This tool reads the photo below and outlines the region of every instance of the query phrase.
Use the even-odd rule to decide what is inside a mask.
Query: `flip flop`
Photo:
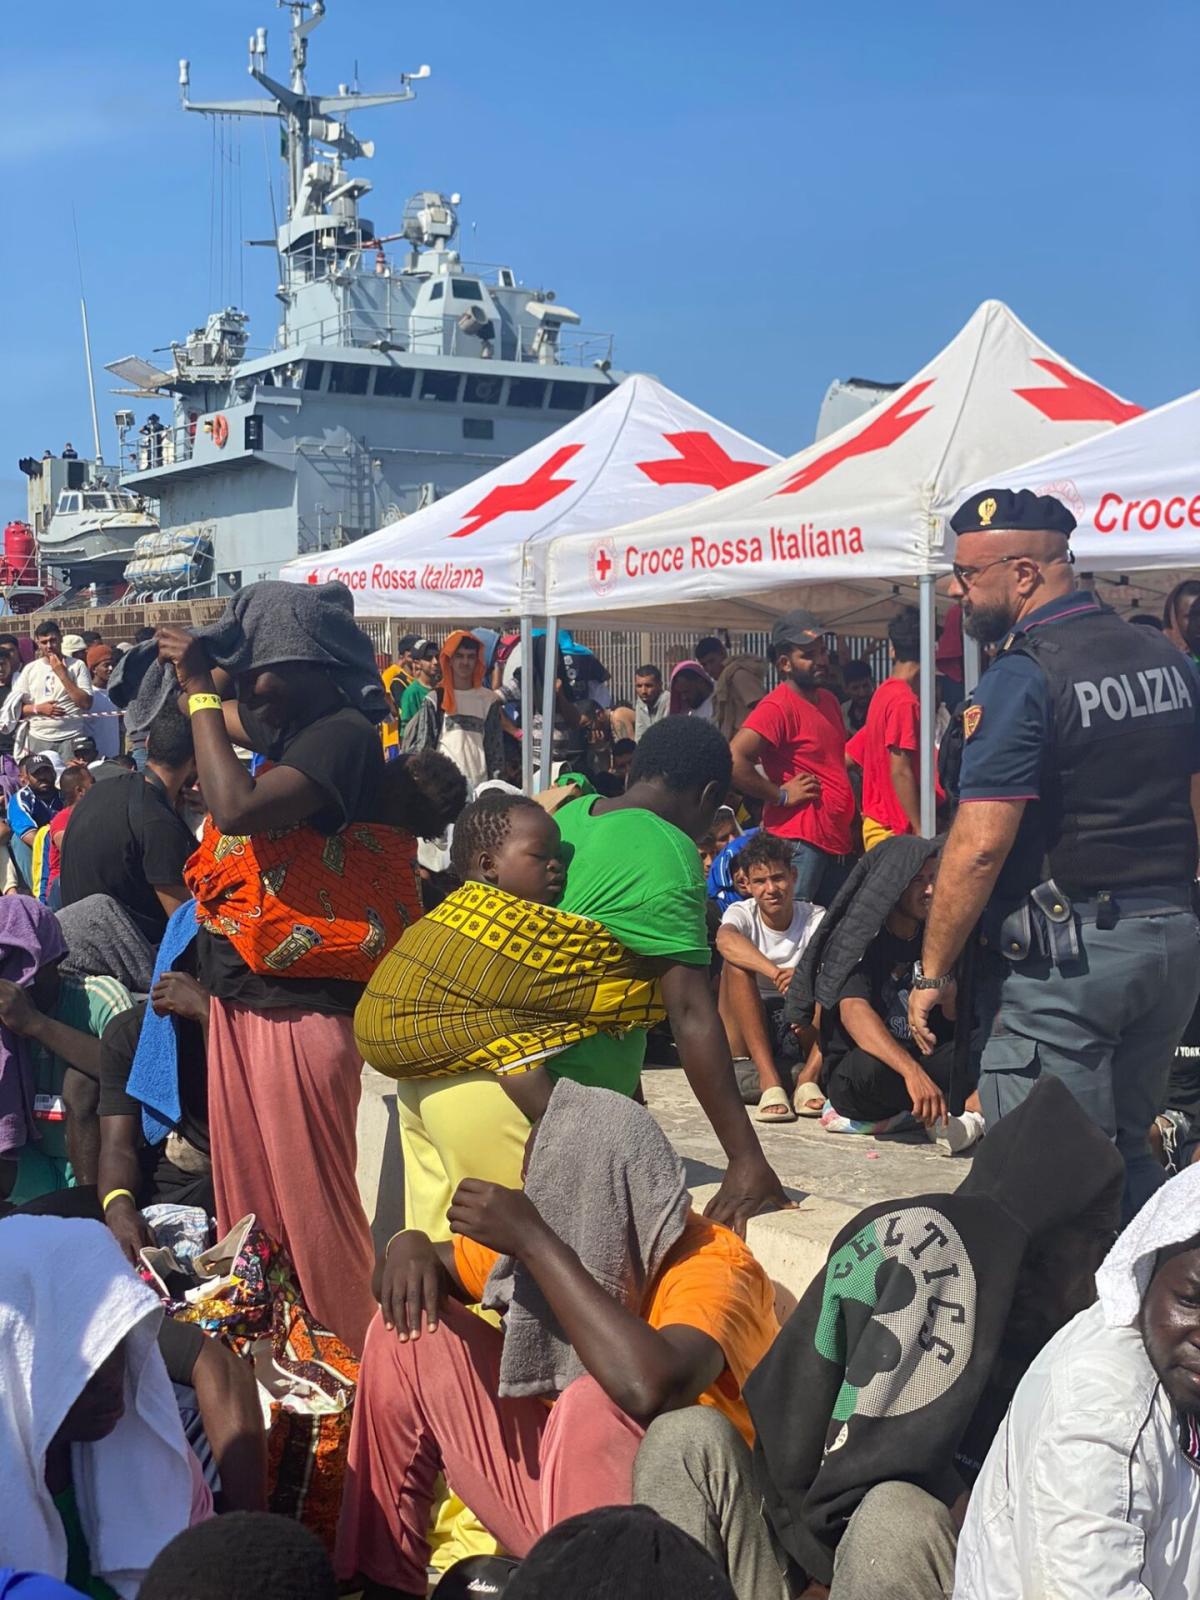
[[[755,1112],[755,1120],[766,1123],[789,1123],[796,1120],[796,1114],[790,1105],[786,1091],[780,1086],[772,1086],[761,1093]]]
[[[825,1095],[816,1082],[808,1082],[797,1085],[792,1106],[799,1117],[819,1118],[825,1106]]]

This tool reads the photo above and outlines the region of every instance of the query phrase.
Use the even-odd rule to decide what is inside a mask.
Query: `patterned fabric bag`
[[[299,1299],[292,1262],[286,1250],[257,1226],[254,1214],[247,1214],[216,1245],[183,1262],[170,1249],[155,1245],[140,1251],[141,1275],[159,1294],[166,1304],[167,1314],[181,1321],[193,1323],[237,1349],[239,1342],[269,1336],[277,1322],[277,1305],[285,1306]]]
[[[185,882],[197,901],[197,920],[212,933],[226,937],[254,973],[299,979],[336,977],[366,983],[385,953],[423,912],[416,872],[417,839],[407,831],[378,824],[354,824],[328,837],[306,824],[249,836],[224,836],[208,817],[199,845],[185,867]]]
[[[333,1549],[347,1465],[353,1403],[360,1363],[335,1335],[319,1328],[301,1302],[282,1307],[272,1339],[269,1362],[258,1356],[254,1365],[264,1399],[269,1399],[270,1419],[268,1442],[268,1505],[270,1510],[299,1520]]]

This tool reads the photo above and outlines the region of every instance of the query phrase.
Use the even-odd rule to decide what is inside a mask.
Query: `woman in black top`
[[[345,979],[265,975],[251,970],[228,938],[202,928],[197,943],[197,979],[213,995],[209,1034],[209,1126],[219,1229],[223,1232],[250,1211],[268,1233],[284,1241],[292,1257],[305,1301],[319,1322],[332,1329],[358,1353],[376,1305],[370,1287],[375,1252],[356,1184],[356,1116],[361,1087],[361,1058],[353,1043],[353,1012],[363,984]],[[182,630],[165,628],[157,633],[159,658],[174,667],[191,715],[199,784],[214,825],[225,835],[258,835],[305,822],[329,837],[354,823],[380,820],[383,755],[377,728],[365,714],[349,704],[332,668],[311,660],[258,665],[232,680],[211,668],[204,641]],[[252,777],[235,754],[234,742],[268,757],[272,767]],[[264,647],[259,639],[252,654],[261,660]]]

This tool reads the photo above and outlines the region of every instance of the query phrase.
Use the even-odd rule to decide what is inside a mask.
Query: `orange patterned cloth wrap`
[[[225,836],[209,817],[199,845],[185,867],[185,882],[196,899],[198,923],[210,932],[227,938],[253,973],[286,978],[338,978],[366,983],[389,948],[423,914],[416,869],[417,838],[407,831],[373,823],[355,823],[328,837],[306,824],[250,836]]]
[[[657,982],[639,976],[639,962],[596,921],[521,899],[475,880],[455,891],[407,932],[379,965],[355,1011],[355,1039],[366,1063],[399,1080],[445,1076],[482,1069],[502,1074],[520,1072],[601,1031],[617,1035],[651,1025],[665,1015]]]

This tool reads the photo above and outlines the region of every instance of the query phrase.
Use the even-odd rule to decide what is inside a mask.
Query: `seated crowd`
[[[1179,1170],[1119,1234],[1124,1171],[1119,1153],[1055,1077],[986,1131],[973,1088],[971,1031],[946,1006],[931,1051],[916,1050],[906,1008],[941,847],[921,835],[914,618],[892,625],[893,674],[877,691],[863,663],[846,662],[838,697],[820,624],[804,611],[777,619],[769,661],[707,637],[671,669],[638,667],[634,703],[614,702],[604,665],[569,634],[531,651],[486,629],[404,639],[383,674],[345,588],[264,582],[243,589],[211,627],[158,629],[122,648],[39,624],[32,642],[0,637],[7,862],[0,925],[0,1595],[178,1600],[425,1596],[704,1595],[715,1600],[1177,1596],[1200,1594],[1200,1175],[1170,1115],[1156,1135]],[[873,1203],[852,1219],[781,1327],[774,1286],[745,1240],[749,1219],[790,1202],[755,1131],[800,1115],[832,1134],[928,1132],[948,1153],[975,1152],[957,1191]],[[394,1079],[406,1224],[377,1250],[358,1187],[356,1124],[364,1063]],[[640,1093],[648,1050],[669,1046],[726,1157],[722,1181],[701,1215],[679,1158]],[[518,788],[523,739],[551,753],[553,784],[532,799]],[[521,672],[535,677],[536,726],[520,727]]]

